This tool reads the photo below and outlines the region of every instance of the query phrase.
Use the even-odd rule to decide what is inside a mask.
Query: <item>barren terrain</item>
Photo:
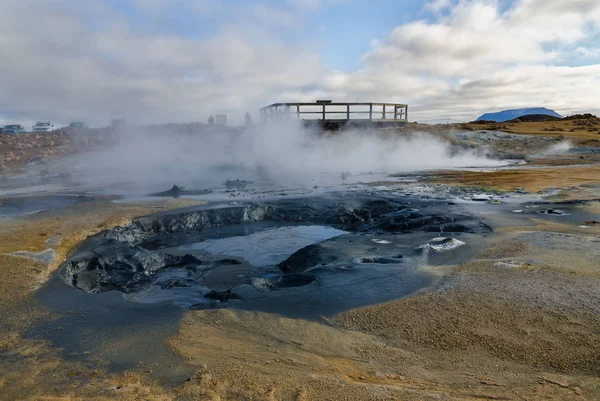
[[[409,297],[349,310],[334,316],[311,321],[256,311],[236,309],[185,310],[172,334],[161,340],[169,351],[168,357],[150,348],[136,365],[116,368],[103,356],[128,352],[145,334],[133,330],[116,333],[112,342],[102,342],[103,352],[73,353],[56,346],[44,333],[32,334],[30,329],[41,322],[61,319],[35,296],[40,286],[48,281],[69,252],[88,236],[129,222],[135,217],[202,203],[196,200],[178,199],[139,203],[113,203],[113,197],[97,196],[75,204],[4,219],[0,222],[0,399],[13,400],[436,400],[600,400],[600,214],[600,164],[595,153],[566,153],[539,155],[551,144],[566,140],[575,146],[593,149],[600,145],[600,121],[590,118],[561,121],[495,124],[466,124],[450,128],[482,136],[481,129],[542,138],[525,144],[501,137],[492,148],[502,152],[524,153],[530,163],[503,169],[488,170],[476,169],[426,173],[427,184],[501,194],[521,191],[530,196],[545,196],[545,202],[570,201],[571,215],[560,221],[540,214],[485,214],[483,218],[493,229],[481,250],[458,265],[424,266],[437,280],[434,285]],[[30,148],[13,138],[1,138],[6,178],[25,166],[24,161],[40,161],[62,148],[65,154],[86,150],[71,147],[72,139],[38,138]],[[78,305],[71,305],[64,314],[76,318],[81,312]],[[448,127],[426,128],[448,137]],[[465,144],[482,138],[447,139]],[[171,374],[184,380],[163,380]],[[560,203],[543,207],[561,208]],[[54,331],[69,330],[59,326]]]

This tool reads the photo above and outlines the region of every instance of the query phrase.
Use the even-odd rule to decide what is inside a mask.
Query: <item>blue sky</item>
[[[423,7],[423,2],[411,0],[402,3],[402,7],[398,7],[396,2],[388,0],[375,0],[367,2],[354,2],[343,5],[335,5],[309,19],[314,28],[309,30],[314,32],[314,39],[323,42],[322,56],[329,68],[341,70],[353,70],[358,68],[360,57],[369,50],[371,40],[383,37],[399,25],[424,16]]]
[[[385,36],[397,26],[418,19],[433,19],[433,15],[422,0],[404,0],[400,2],[396,0],[346,1],[321,4],[317,9],[310,7],[300,11],[292,4],[287,4],[283,1],[267,0],[257,3],[273,9],[288,13],[295,13],[301,21],[301,27],[277,27],[276,31],[279,37],[290,43],[301,41],[312,41],[318,45],[322,58],[329,68],[339,70],[353,70],[360,67],[360,57],[369,50],[371,40]],[[150,14],[142,7],[133,3],[120,0],[106,0],[114,9],[126,16],[133,29],[140,32],[176,35],[187,38],[203,38],[218,34],[224,25],[235,24],[241,13],[249,7],[249,2],[245,0],[229,0],[221,2],[225,9],[212,13],[207,6],[207,16],[191,12],[184,1],[175,0],[158,15]]]
[[[133,119],[156,122],[205,120],[210,113],[230,113],[232,121],[243,118],[246,111],[254,113],[263,105],[277,101],[309,101],[326,96],[341,101],[383,101],[409,103],[413,119],[423,121],[464,121],[498,109],[541,106],[555,109],[562,114],[599,110],[595,94],[600,91],[600,3],[596,0],[433,0],[427,1],[359,0],[51,0],[3,0],[0,15],[0,46],[3,56],[18,58],[20,63],[0,63],[0,124],[15,120],[83,120],[101,125],[112,112],[125,112]],[[36,30],[20,22],[36,20]]]
[[[360,59],[369,49],[372,40],[384,37],[397,27],[415,20],[422,20],[434,21],[440,17],[448,15],[448,9],[442,9],[437,12],[427,6],[428,2],[421,0],[383,0],[357,1],[349,0],[329,2],[306,8],[299,13],[298,7],[280,0],[266,0],[253,3],[276,10],[297,15],[302,24],[301,28],[289,27],[278,27],[277,32],[278,36],[291,43],[306,40],[312,41],[318,44],[323,59],[328,67],[337,70],[354,70],[360,67]],[[190,11],[187,1],[174,0],[157,15],[147,12],[140,4],[119,0],[105,0],[109,5],[127,17],[132,29],[147,33],[172,34],[187,38],[202,38],[218,34],[223,25],[236,24],[240,13],[244,13],[252,2],[245,0],[228,0],[219,2],[224,8],[212,13],[208,5],[205,16]],[[509,0],[498,1],[498,7],[500,11],[509,9],[514,3]],[[203,8],[202,1],[197,1],[198,7]]]

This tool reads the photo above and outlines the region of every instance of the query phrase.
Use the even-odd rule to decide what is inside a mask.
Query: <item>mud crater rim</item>
[[[483,234],[490,231],[489,227],[455,205],[449,205],[446,200],[421,199],[416,197],[341,193],[312,198],[282,199],[277,201],[206,205],[142,217],[125,226],[112,229],[90,237],[72,253],[59,269],[60,277],[69,285],[90,293],[117,291],[124,293],[130,301],[143,302],[144,293],[151,289],[183,293],[194,288],[194,297],[221,303],[259,298],[268,292],[307,288],[314,290],[326,281],[326,287],[331,289],[331,283],[343,276],[351,277],[363,274],[373,275],[373,269],[391,268],[404,265],[410,257],[410,250],[400,250],[394,243],[394,236],[412,233],[439,235]],[[234,237],[236,233],[228,234],[228,229],[246,230],[246,236],[262,228],[318,226],[339,230],[342,235],[315,242],[290,253],[284,261],[272,266],[253,266],[238,255],[208,255],[181,249],[181,245]],[[182,306],[200,309],[199,302],[184,301]],[[375,250],[372,245],[374,239],[382,240]],[[174,274],[172,279],[157,280],[167,274]]]

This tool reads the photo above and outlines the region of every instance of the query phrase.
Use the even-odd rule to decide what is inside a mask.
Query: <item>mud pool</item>
[[[404,297],[431,285],[441,276],[435,266],[454,265],[471,256],[492,232],[488,220],[499,217],[517,224],[524,224],[523,215],[575,224],[588,218],[571,204],[530,203],[518,204],[505,199],[501,203],[492,195],[483,200],[476,196],[465,200],[403,194],[342,192],[322,196],[249,202],[218,202],[139,218],[128,225],[92,236],[70,255],[59,271],[60,278],[71,287],[69,291],[82,291],[100,302],[104,294],[120,293],[124,302],[159,306],[170,305],[185,309],[234,308],[254,310],[310,319],[317,319],[353,308]]]
[[[470,258],[495,236],[492,229],[500,218],[504,224],[527,224],[525,216],[577,225],[591,217],[572,203],[532,202],[529,197],[491,195],[485,202],[470,194],[438,194],[416,189],[412,192],[375,188],[370,191],[341,192],[310,197],[241,202],[222,201],[142,217],[127,225],[90,237],[73,252],[55,275],[36,294],[37,299],[57,315],[54,321],[42,321],[31,329],[29,335],[46,339],[64,350],[64,357],[85,361],[92,366],[109,363],[111,371],[123,371],[135,366],[147,366],[162,383],[178,385],[192,373],[166,345],[164,340],[176,334],[182,314],[189,309],[234,308],[326,322],[325,318],[349,309],[405,297],[436,285],[448,273],[448,268]],[[563,214],[546,212],[558,208]]]
[[[104,293],[121,292],[126,302],[160,305],[175,305],[181,308],[238,308],[278,313],[288,316],[314,319],[356,307],[403,297],[431,285],[436,276],[422,266],[456,263],[470,254],[490,231],[489,227],[452,202],[407,196],[371,195],[356,193],[338,193],[320,197],[238,203],[217,203],[140,218],[128,225],[90,237],[60,268],[60,277],[75,290],[82,290],[97,298]],[[431,241],[446,240],[445,245],[424,246]],[[460,247],[447,247],[453,241]]]
[[[165,339],[175,335],[183,312],[189,309],[233,308],[272,313],[324,322],[323,318],[348,309],[407,296],[432,285],[440,278],[435,266],[457,263],[476,251],[491,231],[488,226],[452,202],[420,198],[416,196],[338,193],[320,197],[275,200],[260,202],[220,202],[142,217],[127,225],[90,237],[73,252],[59,270],[36,294],[36,298],[56,315],[55,319],[41,321],[30,330],[29,336],[43,338],[63,349],[65,358],[84,361],[91,366],[109,363],[111,371],[123,371],[135,366],[148,366],[162,383],[181,384],[191,373],[165,343]],[[442,237],[455,239],[465,245],[436,250],[423,246]]]
[[[213,255],[218,254],[241,258],[254,265],[259,266],[275,265],[285,260],[289,255],[306,246],[327,240],[344,234],[347,232],[330,227],[312,225],[310,226],[287,226],[267,229],[246,235],[206,241],[184,246],[182,249],[187,249],[203,251]]]

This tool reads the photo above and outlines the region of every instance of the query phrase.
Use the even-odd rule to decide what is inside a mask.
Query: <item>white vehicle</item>
[[[34,125],[32,130],[34,133],[39,132],[49,132],[53,130],[54,129],[54,125],[49,121],[44,121],[46,122],[38,122]]]

